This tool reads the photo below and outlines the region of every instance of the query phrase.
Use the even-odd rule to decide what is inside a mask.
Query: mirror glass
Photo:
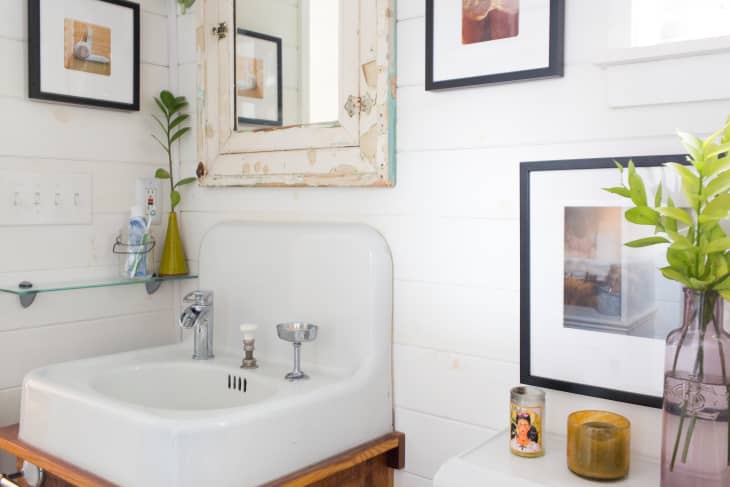
[[[254,130],[263,127],[275,127],[337,122],[339,111],[340,17],[340,0],[235,0],[236,37],[235,44],[235,106],[236,126],[238,131]]]

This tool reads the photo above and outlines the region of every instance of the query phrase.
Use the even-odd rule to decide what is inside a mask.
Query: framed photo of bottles
[[[127,110],[139,111],[140,83],[139,65],[140,59],[140,9],[139,4],[121,0],[28,0],[29,63],[29,98],[36,99]]]

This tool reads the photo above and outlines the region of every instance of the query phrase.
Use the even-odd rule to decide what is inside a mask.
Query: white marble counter
[[[434,478],[434,487],[508,486],[513,487],[596,487],[607,483],[588,480],[575,475],[568,469],[566,454],[567,445],[565,436],[550,434],[545,435],[545,456],[538,458],[524,458],[513,455],[509,450],[508,432],[503,432],[493,437],[483,444],[468,452],[450,459],[442,465]],[[625,479],[608,483],[613,486],[628,487],[646,487],[659,486],[660,466],[658,460],[632,455],[629,474]]]

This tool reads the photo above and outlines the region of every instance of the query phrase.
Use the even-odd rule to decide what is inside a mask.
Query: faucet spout
[[[186,329],[193,328],[194,342],[194,347],[193,360],[206,360],[214,358],[213,347],[213,331],[214,327],[213,312],[213,295],[212,291],[196,291],[185,296],[184,303],[192,303],[183,312],[180,317],[178,322],[180,327]]]

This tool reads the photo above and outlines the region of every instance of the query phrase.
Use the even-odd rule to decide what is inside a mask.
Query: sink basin
[[[116,400],[147,408],[168,410],[195,411],[225,409],[250,405],[266,399],[275,393],[277,389],[257,378],[228,369],[201,364],[174,362],[128,367],[114,370],[101,374],[90,382],[91,388],[100,394]]]
[[[259,362],[259,368],[253,371],[239,369],[240,357],[220,353],[211,361],[194,361],[190,358],[191,344],[176,345],[55,365],[33,371],[24,380],[21,411],[20,439],[122,486],[188,487],[206,485],[238,487],[256,485],[276,478],[391,431],[390,407],[378,407],[377,391],[368,387],[366,376],[347,376],[310,365],[311,379],[303,383],[290,383],[283,379],[291,364]]]
[[[249,487],[268,482],[393,431],[391,368],[392,264],[386,243],[373,229],[360,225],[308,224],[269,224],[234,222],[213,227],[205,236],[199,254],[200,288],[215,292],[215,359],[194,361],[192,337],[180,344],[52,365],[30,372],[23,380],[19,439],[120,486],[189,487]],[[310,380],[290,382],[283,377],[292,369],[292,345],[277,336],[276,323],[301,321],[318,325],[318,339],[307,342],[302,364]],[[259,323],[256,338],[257,370],[241,370],[242,347],[239,322]]]

